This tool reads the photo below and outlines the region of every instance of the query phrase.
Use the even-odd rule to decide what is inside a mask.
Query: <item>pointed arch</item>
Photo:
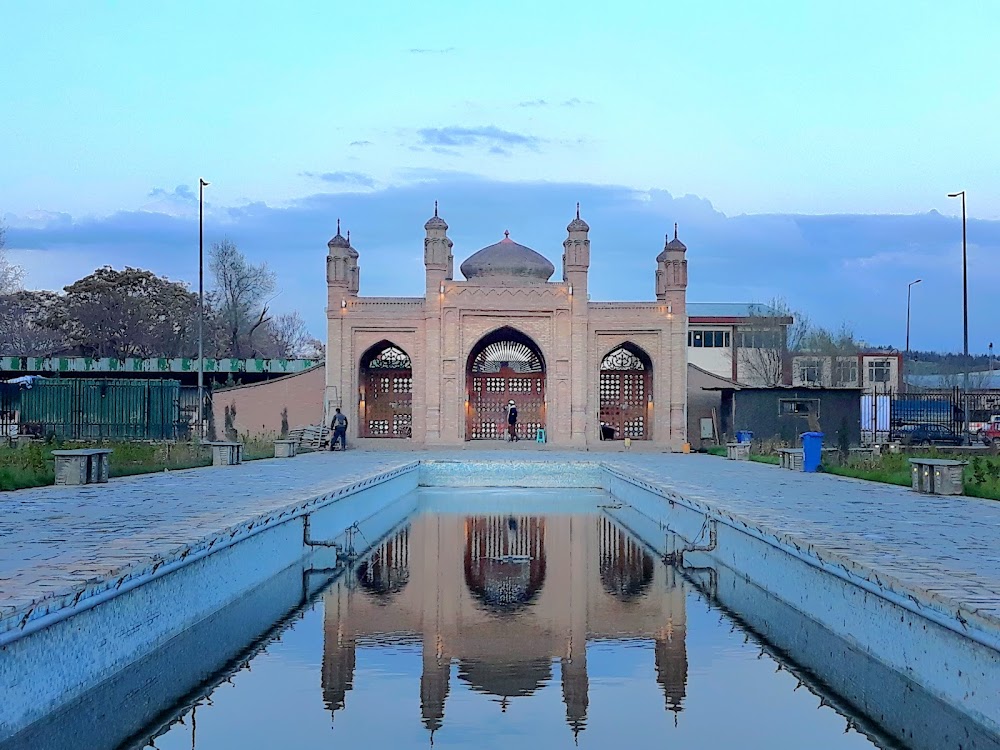
[[[530,337],[510,326],[501,326],[482,337],[469,352],[466,367],[467,384],[466,397],[466,440],[493,439],[505,439],[508,435],[508,405],[513,402],[517,410],[517,419],[514,433],[517,439],[533,440],[545,427],[546,407],[545,398],[546,366],[541,350]]]
[[[359,364],[360,401],[359,410],[359,433],[360,437],[410,438],[412,429],[412,362],[406,351],[389,340],[383,340],[368,348],[362,355]]]
[[[651,439],[653,391],[653,366],[651,358],[644,349],[630,341],[625,341],[608,351],[601,359],[599,377],[599,394],[600,440],[626,439],[641,440]]]

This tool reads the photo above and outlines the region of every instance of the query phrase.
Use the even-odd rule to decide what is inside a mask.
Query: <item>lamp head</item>
[[[950,198],[954,198],[959,197],[964,195],[965,191],[959,191],[959,192],[948,194],[949,199]]]

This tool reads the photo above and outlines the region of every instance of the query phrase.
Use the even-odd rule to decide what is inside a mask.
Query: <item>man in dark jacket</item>
[[[334,451],[338,440],[341,444],[341,450],[346,450],[346,431],[348,424],[346,416],[342,414],[340,409],[336,408],[331,424],[333,432],[330,445],[330,451]]]
[[[517,441],[519,439],[516,433],[517,417],[518,415],[516,406],[513,400],[510,400],[507,407],[507,411],[508,433],[510,441]]]

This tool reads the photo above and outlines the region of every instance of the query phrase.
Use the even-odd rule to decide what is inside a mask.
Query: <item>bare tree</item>
[[[54,292],[21,290],[7,295],[0,295],[0,355],[11,356],[50,356],[68,348],[69,342],[60,321],[60,312],[63,307],[63,298]]]
[[[809,319],[792,311],[782,298],[774,298],[769,303],[752,305],[746,322],[740,325],[736,332],[737,379],[748,384],[771,387],[785,383],[789,351],[797,350],[809,332]]]
[[[10,260],[7,253],[6,244],[6,227],[0,223],[0,295],[6,295],[14,292],[21,288],[21,284],[24,276],[24,269]]]
[[[271,320],[268,326],[268,332],[272,341],[275,352],[272,356],[285,357],[303,357],[302,353],[311,338],[306,328],[305,323],[298,312],[293,312],[286,314],[280,315]]]
[[[268,300],[276,287],[276,276],[265,264],[255,265],[250,263],[234,243],[227,239],[213,245],[210,254],[210,270],[215,280],[215,300],[218,307],[219,324],[223,327],[229,356],[238,357],[257,356],[258,350],[254,338],[259,329],[270,322]]]

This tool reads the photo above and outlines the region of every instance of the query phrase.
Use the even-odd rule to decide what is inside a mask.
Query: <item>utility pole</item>
[[[964,394],[963,401],[964,421],[963,444],[969,445],[968,371],[969,367],[968,360],[969,355],[968,340],[968,298],[967,275],[967,245],[966,194],[964,190],[947,195],[951,198],[962,197],[962,239],[963,261],[963,352],[964,356],[963,369],[963,388]]]
[[[203,199],[204,187],[211,184],[199,177],[199,307],[198,330],[198,410],[197,414],[199,438],[203,442],[205,438],[204,429],[204,356],[203,345],[204,323],[204,285],[203,262],[203,211],[204,203]]]

